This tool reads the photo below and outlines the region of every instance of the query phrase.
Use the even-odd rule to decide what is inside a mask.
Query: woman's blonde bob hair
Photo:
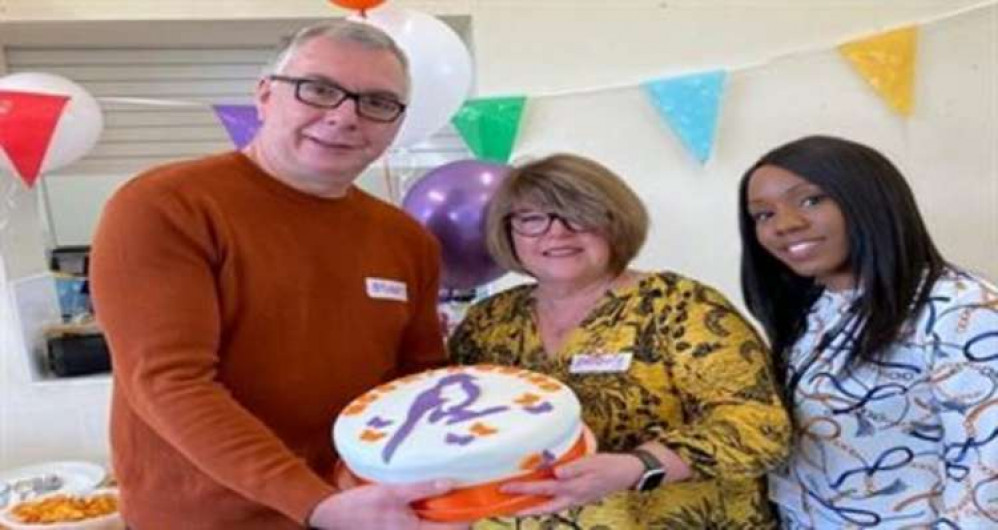
[[[617,174],[595,161],[573,154],[555,154],[515,167],[499,187],[490,202],[486,222],[486,240],[489,251],[498,264],[508,269],[530,275],[518,260],[509,221],[515,206],[528,206],[533,209],[555,213],[594,231],[606,239],[610,250],[609,271],[615,275],[622,273],[640,250],[646,238],[649,223],[647,212],[642,202]]]

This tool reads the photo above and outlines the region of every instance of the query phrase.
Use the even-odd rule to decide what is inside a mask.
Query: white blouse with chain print
[[[927,306],[906,326],[906,334],[877,362],[846,366],[846,348],[856,334],[849,307],[859,294],[855,291],[823,293],[810,310],[806,331],[791,351],[790,372],[799,378],[793,398],[797,437],[787,468],[770,475],[770,497],[779,506],[784,528],[894,528],[975,529],[998,528],[998,289],[969,273],[947,269],[933,286]]]

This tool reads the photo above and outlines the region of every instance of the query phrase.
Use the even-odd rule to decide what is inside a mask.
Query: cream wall
[[[637,263],[641,268],[671,268],[695,275],[738,299],[735,187],[741,171],[767,148],[806,133],[823,132],[844,135],[878,146],[896,161],[910,179],[938,243],[952,260],[998,279],[998,164],[996,160],[998,9],[991,7],[924,27],[921,34],[915,116],[906,120],[893,116],[836,54],[833,44],[904,23],[926,20],[975,3],[961,0],[722,1],[570,0],[442,0],[393,3],[439,14],[470,15],[480,95],[521,94],[531,95],[514,158],[566,149],[593,156],[622,173],[647,202],[654,218],[650,241]],[[27,384],[19,322],[8,304],[0,304],[0,377],[4,377],[0,406],[0,468],[42,459],[106,458],[107,381]],[[61,0],[0,0],[0,21],[302,17],[336,14],[324,0],[241,1]],[[724,101],[714,157],[705,167],[697,166],[655,115],[635,85],[659,76],[720,67],[733,69]],[[13,225],[0,233],[4,263],[32,263],[27,253],[40,252],[40,231],[29,195],[24,195]],[[0,302],[10,298],[11,280],[30,274],[35,265],[13,271],[0,269]],[[582,89],[618,85],[621,89],[583,93]]]

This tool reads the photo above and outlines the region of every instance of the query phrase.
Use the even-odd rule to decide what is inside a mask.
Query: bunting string
[[[451,121],[476,158],[503,163],[507,162],[512,151],[527,101],[539,99],[584,95],[642,88],[654,108],[671,131],[700,164],[706,163],[711,154],[726,79],[734,72],[754,69],[816,53],[837,49],[847,64],[861,76],[892,110],[902,116],[909,116],[913,111],[913,101],[917,31],[920,27],[996,6],[998,0],[982,1],[943,13],[882,28],[878,33],[866,33],[848,38],[832,47],[825,44],[816,44],[770,55],[761,59],[720,68],[700,67],[694,71],[676,72],[661,77],[562,90],[533,93],[527,95],[485,96],[466,101]],[[236,147],[243,147],[260,125],[252,105],[216,104],[178,100],[127,97],[100,97],[99,101],[106,104],[186,108],[212,108]],[[400,191],[389,187],[392,193]]]
[[[998,5],[998,0],[983,0],[983,1],[955,10],[914,21],[910,21],[885,27],[871,32],[858,33],[844,39],[831,47],[826,44],[816,44],[770,55],[764,58],[723,67],[728,73],[765,67],[775,63],[795,59],[808,55],[829,51],[843,44],[857,40],[861,40],[875,34],[885,33],[911,26],[921,26],[928,25]],[[642,79],[587,87],[535,93],[530,94],[530,99],[553,98],[633,89],[647,82],[647,76]],[[716,67],[705,66],[690,70],[681,70],[662,75],[662,77],[683,76],[703,71],[719,69]]]
[[[762,59],[724,67],[728,73],[764,67],[773,63],[831,50],[842,44],[874,35],[911,26],[925,26],[969,13],[998,5],[998,0],[983,0],[980,2],[951,11],[914,21],[910,21],[885,27],[876,31],[859,33],[844,39],[835,45],[817,44],[771,55]],[[529,99],[556,98],[638,88],[648,81],[647,75],[640,79],[571,89],[532,93]],[[169,106],[186,107],[210,107],[207,103],[176,100],[123,97],[101,97],[97,99],[103,103],[113,103],[127,105]],[[682,70],[669,73],[668,76],[680,76],[706,70],[714,70],[719,68],[707,66],[689,70]]]

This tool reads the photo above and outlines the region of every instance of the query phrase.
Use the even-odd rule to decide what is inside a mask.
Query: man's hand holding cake
[[[467,528],[467,524],[436,523],[420,519],[414,516],[411,510],[401,510],[401,506],[426,498],[445,494],[453,488],[450,482],[439,480],[403,485],[358,485],[328,499],[318,505],[310,518],[310,524],[318,528],[354,529],[365,528],[408,528],[422,530],[459,530]],[[351,506],[366,506],[370,509],[360,510],[352,509]]]

